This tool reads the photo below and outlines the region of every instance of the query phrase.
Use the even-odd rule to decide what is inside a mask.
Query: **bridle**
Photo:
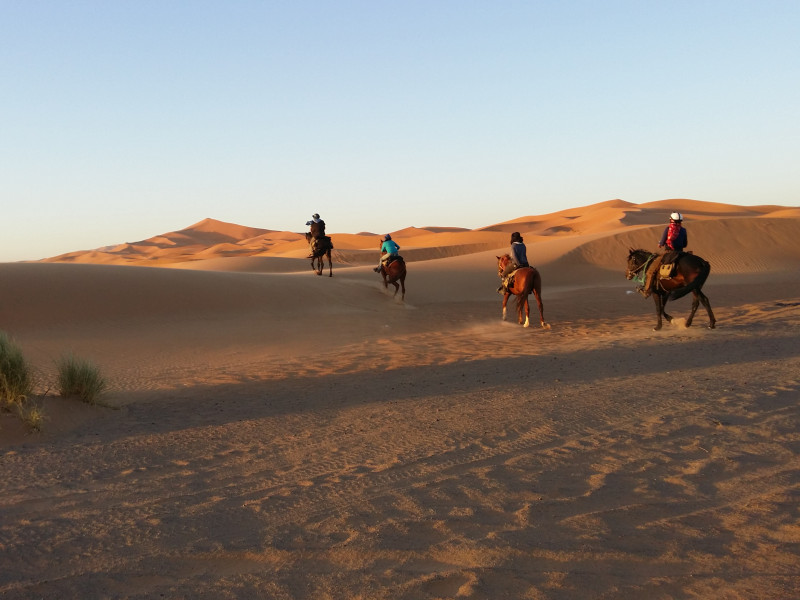
[[[632,280],[636,281],[640,283],[644,283],[645,276],[647,268],[652,261],[657,255],[651,253],[645,261],[640,265],[634,269],[626,268],[626,277],[628,280]]]

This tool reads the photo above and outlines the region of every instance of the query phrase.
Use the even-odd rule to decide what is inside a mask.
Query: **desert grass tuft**
[[[29,366],[19,346],[4,332],[0,331],[0,404],[4,409],[9,410],[15,405],[22,403],[31,393],[33,386],[33,377]]]
[[[92,405],[96,404],[107,386],[107,382],[101,374],[98,367],[88,360],[78,358],[71,354],[63,355],[58,364],[58,374],[57,389],[62,397],[77,395],[83,401]]]
[[[28,400],[17,403],[17,412],[20,419],[33,431],[41,431],[45,417],[42,407]]]

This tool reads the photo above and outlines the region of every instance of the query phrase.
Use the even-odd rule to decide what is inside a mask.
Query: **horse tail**
[[[702,261],[700,274],[689,284],[682,288],[677,289],[671,292],[668,297],[668,301],[672,301],[681,298],[693,291],[701,289],[710,273],[710,264],[701,258]]]

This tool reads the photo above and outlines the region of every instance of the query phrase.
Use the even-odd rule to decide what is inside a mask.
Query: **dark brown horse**
[[[311,266],[318,276],[322,274],[324,263],[324,257],[327,256],[329,267],[329,277],[332,277],[332,266],[331,251],[333,247],[330,237],[326,236],[316,240],[316,243],[312,246],[311,259]],[[306,232],[306,240],[310,245],[312,238],[310,232]]]
[[[399,289],[402,289],[401,300],[404,300],[405,290],[405,280],[407,272],[404,259],[400,255],[387,265],[382,263],[380,270],[383,280],[384,287],[388,288],[389,283],[395,286],[395,290],[394,294],[395,298]]]
[[[686,327],[690,327],[699,304],[703,304],[709,316],[709,329],[715,328],[715,319],[709,300],[701,290],[710,272],[710,263],[695,255],[688,253],[680,253],[670,278],[661,278],[657,271],[651,278],[648,290],[654,299],[658,317],[654,331],[662,328],[662,315],[669,323],[674,319],[664,311],[667,301],[680,298],[691,292],[693,296],[691,312],[686,322]],[[626,279],[637,281],[644,287],[648,270],[659,271],[663,256],[643,250],[630,248],[628,254],[626,275]]]
[[[550,328],[543,318],[543,306],[541,298],[541,275],[534,267],[523,267],[515,270],[513,285],[504,292],[502,307],[503,320],[506,320],[507,304],[511,294],[515,295],[518,318],[518,322],[525,327],[529,327],[529,295],[533,293],[537,303],[540,315],[540,323],[542,328]],[[501,278],[506,267],[512,260],[509,254],[498,256],[498,273]]]

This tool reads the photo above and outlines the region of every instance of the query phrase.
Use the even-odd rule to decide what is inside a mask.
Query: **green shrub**
[[[0,332],[0,403],[2,407],[8,410],[14,405],[23,402],[31,393],[33,386],[33,378],[29,367],[20,349],[12,339],[4,332]]]
[[[71,354],[62,357],[58,364],[58,374],[57,389],[62,397],[77,395],[85,402],[91,404],[96,404],[100,396],[106,389],[107,383],[100,373],[99,369],[90,361],[77,358]]]

